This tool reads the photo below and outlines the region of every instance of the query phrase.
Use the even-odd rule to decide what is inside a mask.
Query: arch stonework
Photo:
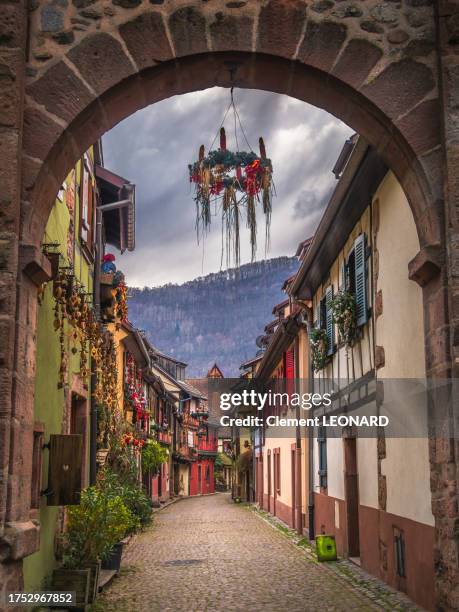
[[[459,114],[457,100],[459,85],[459,21],[457,0],[433,2],[429,0],[246,0],[4,0],[0,22],[0,312],[0,561],[0,581],[10,590],[21,587],[21,559],[37,548],[39,533],[30,516],[31,437],[33,414],[37,270],[47,270],[40,249],[43,231],[57,191],[69,169],[94,140],[126,116],[147,105],[170,96],[217,85],[264,89],[289,95],[326,109],[359,132],[377,149],[400,180],[411,206],[422,247],[409,272],[424,285],[425,333],[428,375],[446,377],[458,372],[459,346],[459,232],[458,228]],[[449,434],[442,440],[431,443],[432,503],[436,520],[437,598],[442,609],[459,609],[459,554],[458,471],[459,445],[454,436],[454,418],[444,415]]]

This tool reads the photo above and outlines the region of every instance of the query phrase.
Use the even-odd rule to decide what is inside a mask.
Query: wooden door
[[[163,479],[163,466],[162,464],[159,468],[158,473],[158,498],[161,499],[163,492],[162,493]]]
[[[343,438],[344,448],[344,474],[345,494],[346,516],[346,522],[348,546],[348,556],[357,558],[360,554],[359,531],[359,500],[358,481],[357,458],[357,441],[355,437]]]
[[[258,503],[261,508],[263,507],[264,488],[263,483],[264,476],[263,469],[263,458],[264,457],[260,456],[256,458],[257,464],[257,499]]]

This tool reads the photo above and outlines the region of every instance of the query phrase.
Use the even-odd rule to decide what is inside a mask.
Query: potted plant
[[[95,599],[98,589],[98,579],[101,561],[108,557],[114,545],[122,539],[135,520],[132,514],[123,502],[121,497],[108,495],[97,487],[91,486],[81,492],[80,505],[68,507],[68,521],[66,531],[64,535],[64,566],[54,571],[53,576],[53,585],[71,591],[76,590],[80,597],[78,604],[89,603]],[[85,574],[87,578],[86,589],[84,582]],[[83,601],[85,591],[87,600]]]
[[[124,544],[125,543],[123,540],[114,544],[110,552],[101,564],[102,569],[107,570],[113,570],[119,572],[121,566],[121,562]]]

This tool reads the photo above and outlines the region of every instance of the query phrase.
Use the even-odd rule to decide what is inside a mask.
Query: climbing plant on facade
[[[355,297],[353,293],[343,290],[336,294],[332,299],[330,303],[330,307],[332,311],[334,321],[337,325],[340,338],[347,346],[352,346],[353,343],[356,337],[357,329],[357,310]]]
[[[325,367],[327,361],[328,343],[328,337],[325,329],[318,328],[314,328],[309,331],[309,336],[312,358],[312,364],[315,371],[319,371]]]

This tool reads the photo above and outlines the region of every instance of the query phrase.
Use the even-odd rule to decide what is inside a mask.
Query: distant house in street
[[[307,439],[302,431],[294,427],[284,430],[269,427],[265,422],[264,428],[260,428],[255,437],[255,470],[257,503],[262,507],[301,533],[308,524],[307,503],[304,489],[301,484],[307,474]],[[284,302],[274,307],[273,312],[279,316],[278,323],[267,339],[267,347],[258,363],[253,376],[264,392],[268,392],[291,395],[307,377],[307,338],[301,310],[288,299]],[[263,411],[263,416],[295,417],[300,411],[288,407],[285,401]]]
[[[206,376],[206,378],[224,378],[224,376],[222,372],[216,362],[215,362],[208,372]]]

